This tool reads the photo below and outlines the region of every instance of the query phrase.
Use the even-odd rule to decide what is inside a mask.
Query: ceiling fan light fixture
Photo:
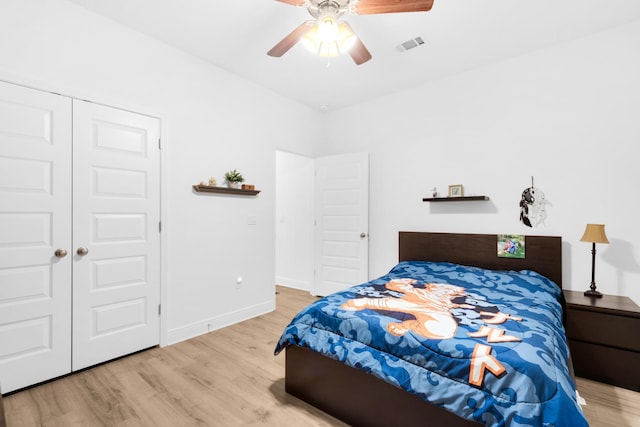
[[[336,41],[338,45],[341,52],[345,52],[351,49],[354,45],[357,40],[356,35],[352,31],[349,25],[341,21],[338,26],[339,30],[338,32],[338,36]]]
[[[318,36],[317,30],[314,28],[309,31],[301,40],[304,46],[312,53],[322,57],[335,57],[339,55],[339,49],[335,41],[331,42],[323,41]]]
[[[330,15],[328,15],[320,18],[318,22],[318,27],[317,33],[320,40],[324,43],[331,43],[336,41],[338,37],[339,31],[338,26],[334,17]]]
[[[343,22],[334,22],[330,23],[323,22],[317,24],[312,28],[308,30],[301,40],[304,45],[309,51],[322,57],[328,58],[335,57],[349,50],[355,43],[357,39],[355,35],[351,30],[350,27]],[[324,24],[328,27],[323,27]]]

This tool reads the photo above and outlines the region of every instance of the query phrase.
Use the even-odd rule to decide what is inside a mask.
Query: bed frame
[[[474,422],[468,421],[373,376],[305,348],[290,345],[286,350],[285,375],[285,388],[287,392],[353,426],[379,427],[396,425],[409,426],[432,426],[465,427],[479,426]],[[411,232],[399,232],[399,261],[418,260],[440,262],[450,262],[497,270],[533,270],[548,277],[561,287],[562,277],[561,237],[525,236],[526,259],[497,258],[497,236],[486,234],[466,234]]]

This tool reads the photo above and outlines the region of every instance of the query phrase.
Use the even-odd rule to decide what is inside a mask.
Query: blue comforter
[[[568,368],[568,347],[562,323],[561,290],[549,279],[533,271],[494,271],[454,264],[410,261],[398,263],[388,274],[377,279],[322,298],[302,310],[285,329],[275,349],[276,355],[289,345],[306,347],[378,377],[464,418],[492,426],[517,426],[576,427],[588,425],[576,400],[575,386]]]

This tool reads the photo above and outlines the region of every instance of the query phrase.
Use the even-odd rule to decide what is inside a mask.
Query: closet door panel
[[[61,96],[6,83],[0,81],[0,377],[4,393],[68,373],[71,369],[71,256],[55,255],[58,249],[71,252],[71,100]]]
[[[159,344],[159,270],[160,250],[159,227],[159,120],[150,117],[82,101],[74,101],[74,195],[73,350],[73,370],[80,369]]]

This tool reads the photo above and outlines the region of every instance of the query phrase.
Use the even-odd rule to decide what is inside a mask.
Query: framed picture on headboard
[[[497,234],[497,256],[507,258],[516,258],[525,259],[525,245],[526,241],[524,235],[504,234]]]

